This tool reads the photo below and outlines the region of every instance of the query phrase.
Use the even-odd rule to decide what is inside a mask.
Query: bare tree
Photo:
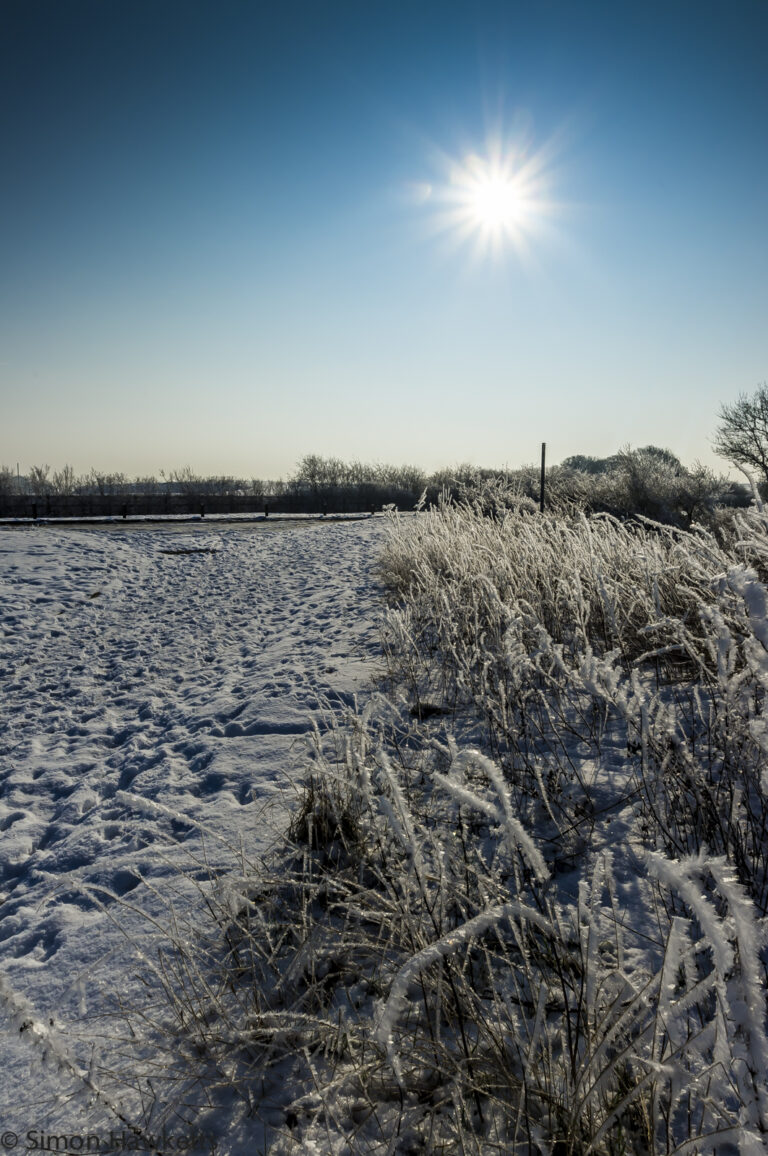
[[[16,476],[11,468],[2,465],[0,468],[0,494],[5,495],[9,495],[16,492],[17,487],[16,483],[17,481]]]
[[[202,479],[196,474],[190,465],[185,465],[179,468],[171,470],[168,476],[169,481],[176,490],[188,495],[194,494],[200,492]]]
[[[59,471],[54,472],[51,485],[54,493],[61,495],[69,495],[74,494],[78,481],[72,466],[66,463],[63,468]]]
[[[147,475],[143,476],[137,476],[133,484],[136,492],[148,495],[155,494],[159,491],[160,487],[156,478],[152,475]]]
[[[722,406],[719,412],[720,424],[713,442],[714,451],[740,468],[758,470],[762,480],[768,485],[768,383],[762,383],[752,395],[741,394],[735,403]]]
[[[50,470],[50,466],[46,464],[44,465],[32,465],[29,469],[29,481],[32,492],[37,497],[44,496],[51,493],[52,488],[52,484],[49,478]]]
[[[124,492],[128,480],[123,473],[101,473],[92,467],[89,474],[83,483],[102,496],[109,495],[118,495]]]

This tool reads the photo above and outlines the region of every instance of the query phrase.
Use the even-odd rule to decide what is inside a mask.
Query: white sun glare
[[[544,230],[546,217],[551,214],[552,206],[547,197],[547,173],[546,150],[532,152],[523,144],[505,146],[497,139],[488,143],[484,156],[472,152],[459,161],[443,156],[441,160],[447,179],[443,185],[435,187],[430,199],[435,212],[433,220],[436,229],[456,243],[469,243],[478,257],[490,252],[498,256],[512,249],[519,258],[529,256],[533,234]]]
[[[470,207],[480,227],[491,229],[503,228],[513,225],[520,219],[522,212],[522,200],[515,182],[501,177],[489,176],[476,182],[475,187],[470,189]]]
[[[452,170],[451,182],[455,195],[457,222],[464,233],[479,232],[481,241],[498,249],[504,242],[519,243],[539,209],[537,198],[538,189],[522,159],[511,153],[504,155],[495,150],[489,157],[470,156]]]

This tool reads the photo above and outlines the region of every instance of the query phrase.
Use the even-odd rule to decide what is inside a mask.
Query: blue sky
[[[764,0],[481,3],[259,3],[239,0],[4,0],[0,8],[0,462],[119,470],[132,475],[191,464],[199,473],[286,476],[304,453],[419,464],[428,469],[460,461],[512,466],[536,459],[542,439],[553,462],[574,453],[609,454],[622,445],[667,445],[686,461],[716,462],[709,449],[719,406],[768,379],[768,72],[768,6]],[[492,245],[473,203],[449,213],[473,155],[481,166],[494,149],[512,173],[533,172],[524,218]]]

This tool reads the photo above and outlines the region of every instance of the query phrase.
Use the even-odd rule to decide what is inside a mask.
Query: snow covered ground
[[[104,1104],[83,1096],[82,1083],[67,1077],[68,1053],[81,1068],[110,1062],[108,1037],[96,1039],[95,1023],[114,995],[131,1000],[135,958],[147,920],[135,919],[133,951],[112,915],[118,911],[123,926],[133,907],[156,913],[173,889],[179,871],[201,853],[201,826],[209,833],[204,850],[215,866],[217,835],[234,845],[241,839],[252,859],[267,847],[294,793],[313,720],[364,691],[376,661],[378,597],[372,570],[383,534],[383,519],[346,524],[93,530],[44,527],[0,532],[0,659],[3,691],[0,703],[0,976],[5,986],[3,1074],[0,1084],[0,1130],[3,1147],[33,1150],[47,1133],[107,1135],[114,1122]]]

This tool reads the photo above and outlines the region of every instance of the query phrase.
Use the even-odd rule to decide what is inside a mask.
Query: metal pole
[[[541,462],[540,485],[540,512],[544,513],[545,503],[545,469],[546,443],[543,442],[541,446]]]

